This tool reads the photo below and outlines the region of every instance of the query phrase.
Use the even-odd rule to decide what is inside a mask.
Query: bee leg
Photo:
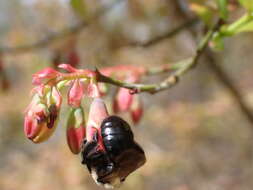
[[[81,154],[82,156],[82,164],[86,164],[87,159],[89,159],[90,155],[92,155],[96,150],[97,144],[98,143],[93,141],[91,142],[86,142],[86,144],[84,144]]]

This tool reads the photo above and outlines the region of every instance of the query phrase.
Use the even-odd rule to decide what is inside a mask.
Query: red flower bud
[[[131,106],[130,111],[131,117],[134,124],[137,124],[140,120],[143,114],[143,105],[140,99],[139,95],[134,95],[133,102]]]
[[[48,92],[47,94],[42,97],[38,94],[34,94],[33,98],[31,103],[26,110],[26,113],[24,123],[24,131],[27,137],[35,143],[39,143],[44,141],[48,139],[53,133],[57,125],[58,117],[62,100],[61,96],[59,92],[56,88],[57,87],[53,87],[52,91]]]
[[[48,111],[46,105],[45,105],[41,103],[37,103],[37,104],[31,106],[29,110],[27,111],[24,122],[24,130],[26,135],[29,139],[33,139],[38,133],[41,130],[42,126],[46,124],[47,112]]]
[[[77,154],[80,152],[83,140],[85,137],[85,129],[84,124],[85,126],[84,114],[83,110],[80,106],[79,108],[72,108],[69,115],[67,125],[67,142],[70,149],[73,154]]]
[[[48,139],[53,133],[56,127],[56,118],[55,113],[48,109],[47,109],[46,105],[42,104],[43,103],[40,103],[33,105],[30,109],[26,114],[24,124],[24,131],[27,137],[35,143],[39,143],[44,141]]]
[[[129,110],[133,100],[133,95],[129,93],[129,90],[125,88],[120,88],[114,100],[113,105],[113,109],[115,113],[127,111]]]
[[[51,68],[46,68],[34,74],[33,75],[32,83],[35,85],[40,85],[44,83],[46,79],[47,82],[48,81],[51,79],[52,79],[60,75],[61,74],[57,71]]]
[[[80,107],[82,98],[84,93],[84,87],[81,81],[77,79],[75,81],[74,79],[72,86],[71,86],[69,91],[68,94],[68,104],[73,107]]]

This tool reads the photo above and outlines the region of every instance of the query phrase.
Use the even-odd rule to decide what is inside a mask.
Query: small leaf
[[[217,3],[219,10],[220,17],[225,20],[228,18],[228,0],[216,0],[217,2]]]
[[[211,11],[208,7],[195,3],[191,3],[190,5],[190,9],[196,14],[200,17],[200,18],[205,24],[210,25],[214,14],[213,11]]]
[[[231,24],[226,27],[225,26],[222,30],[222,33],[226,35],[226,36],[230,36],[241,33],[242,32],[248,32],[253,31],[253,16],[246,14]]]
[[[87,13],[87,9],[86,5],[85,0],[70,0],[70,4],[73,9],[78,15],[82,17],[86,17]]]
[[[253,20],[252,20],[248,22],[239,28],[238,29],[236,32],[236,34],[244,32],[252,32],[253,30]]]
[[[218,33],[215,33],[211,42],[210,43],[211,48],[212,48],[217,51],[222,51],[224,48],[224,37],[226,36],[222,36],[221,33],[217,32]]]
[[[253,0],[239,0],[239,3],[248,10],[251,11],[253,11]]]

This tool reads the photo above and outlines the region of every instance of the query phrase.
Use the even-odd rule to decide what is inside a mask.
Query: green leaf
[[[239,0],[239,3],[247,9],[247,10],[252,11],[253,11],[253,0]]]
[[[207,7],[203,5],[196,3],[191,3],[190,6],[191,10],[197,14],[204,23],[209,26],[211,25],[213,16],[214,16],[214,12],[212,11]]]
[[[249,32],[253,31],[253,16],[246,14],[237,20],[233,23],[229,25],[228,26],[223,28],[222,31],[223,35],[225,35],[229,36],[244,32]]]
[[[220,35],[222,34],[218,32],[214,34],[211,42],[210,43],[211,48],[212,48],[217,51],[221,51],[224,50],[224,36]]]
[[[252,32],[253,30],[253,20],[249,22],[239,28],[236,32],[236,34],[244,32]]]
[[[227,7],[228,3],[228,0],[216,0],[217,2],[217,3],[219,10],[220,17],[225,20],[228,18],[228,7],[227,9],[228,5]]]
[[[86,17],[87,15],[87,8],[85,2],[85,0],[70,0],[70,4],[71,6],[75,12],[76,13],[80,16],[82,17]]]

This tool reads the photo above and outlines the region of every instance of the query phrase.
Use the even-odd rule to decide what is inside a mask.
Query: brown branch
[[[14,54],[23,53],[28,51],[32,51],[46,47],[56,41],[72,35],[80,33],[83,29],[92,24],[93,21],[98,19],[112,9],[121,2],[125,1],[123,0],[119,0],[114,3],[110,4],[110,5],[100,9],[87,21],[84,20],[74,26],[68,27],[60,31],[53,34],[48,35],[48,36],[33,43],[16,46],[12,47],[4,46],[0,47],[0,55],[1,53],[10,54]],[[167,38],[172,37],[185,29],[194,26],[197,22],[198,24],[199,19],[197,17],[188,20],[184,23],[172,29],[166,33],[153,39],[148,41],[148,42],[142,44],[136,43],[131,43],[126,46],[140,46],[147,47],[155,44]]]
[[[172,29],[162,35],[156,37],[144,43],[132,42],[134,43],[130,43],[126,46],[135,46],[148,47],[156,44],[162,41],[163,40],[170,38],[178,34],[188,28],[192,27],[199,22],[199,20],[196,16],[195,18],[192,18],[179,25]]]
[[[152,93],[156,93],[161,91],[172,87],[177,84],[182,75],[184,74],[193,68],[197,64],[200,57],[203,53],[207,46],[209,41],[212,37],[213,34],[218,30],[221,25],[221,20],[219,20],[212,29],[210,29],[198,45],[197,48],[195,56],[191,58],[181,61],[177,63],[179,68],[171,75],[163,81],[161,83],[155,84],[138,84],[128,83],[108,77],[102,74],[98,71],[97,72],[97,78],[98,82],[102,82],[125,88],[131,89],[134,93],[147,92]]]
[[[170,67],[166,67],[153,70],[149,70],[149,74],[167,71],[168,68],[174,68],[176,71],[163,81],[157,84],[141,84],[129,83],[109,77],[104,73],[108,74],[108,70],[102,69],[103,74],[97,70],[95,72],[90,70],[84,70],[76,74],[68,73],[57,79],[58,82],[64,80],[72,80],[78,78],[87,78],[91,77],[86,73],[95,73],[92,77],[96,76],[96,81],[105,83],[125,88],[132,90],[132,93],[142,93],[140,92],[156,93],[167,89],[172,87],[177,84],[179,80],[184,74],[192,69],[197,64],[200,57],[204,52],[208,44],[214,33],[218,30],[221,25],[220,19],[211,30],[210,29],[200,42],[197,47],[195,56],[185,60],[180,61],[173,65],[170,65]],[[128,69],[126,70],[132,69],[136,69],[141,72],[146,74],[147,70],[142,70],[142,68],[133,66],[117,66],[115,68],[117,71],[121,67],[120,71],[121,70]],[[114,68],[109,68],[110,72],[114,70]]]
[[[208,59],[207,63],[210,68],[215,74],[216,76],[223,85],[229,90],[231,95],[234,99],[238,105],[241,111],[247,118],[252,124],[253,122],[253,113],[251,109],[249,107],[244,99],[243,95],[242,95],[237,87],[232,81],[229,76],[224,70],[216,61],[213,56],[211,51],[207,51],[206,55],[207,61]]]
[[[10,54],[14,54],[23,53],[29,51],[37,50],[38,49],[43,48],[60,39],[64,38],[73,34],[77,34],[88,24],[84,21],[83,21],[78,24],[72,27],[64,29],[54,34],[52,34],[48,36],[43,39],[41,39],[36,42],[29,44],[22,45],[14,47],[0,47],[0,51],[1,53]]]
[[[241,111],[246,117],[251,124],[253,124],[253,113],[249,106],[247,104],[239,90],[235,84],[231,81],[230,77],[224,70],[217,62],[214,58],[212,53],[209,49],[205,54],[205,57],[207,61],[207,63],[209,67],[215,74],[217,78],[230,92],[231,96],[233,97],[235,101],[238,105]],[[180,13],[184,18],[184,19],[188,19],[188,16],[180,5],[181,4],[177,1],[175,1],[178,9]],[[193,30],[189,30],[193,38],[195,36],[195,32]]]

